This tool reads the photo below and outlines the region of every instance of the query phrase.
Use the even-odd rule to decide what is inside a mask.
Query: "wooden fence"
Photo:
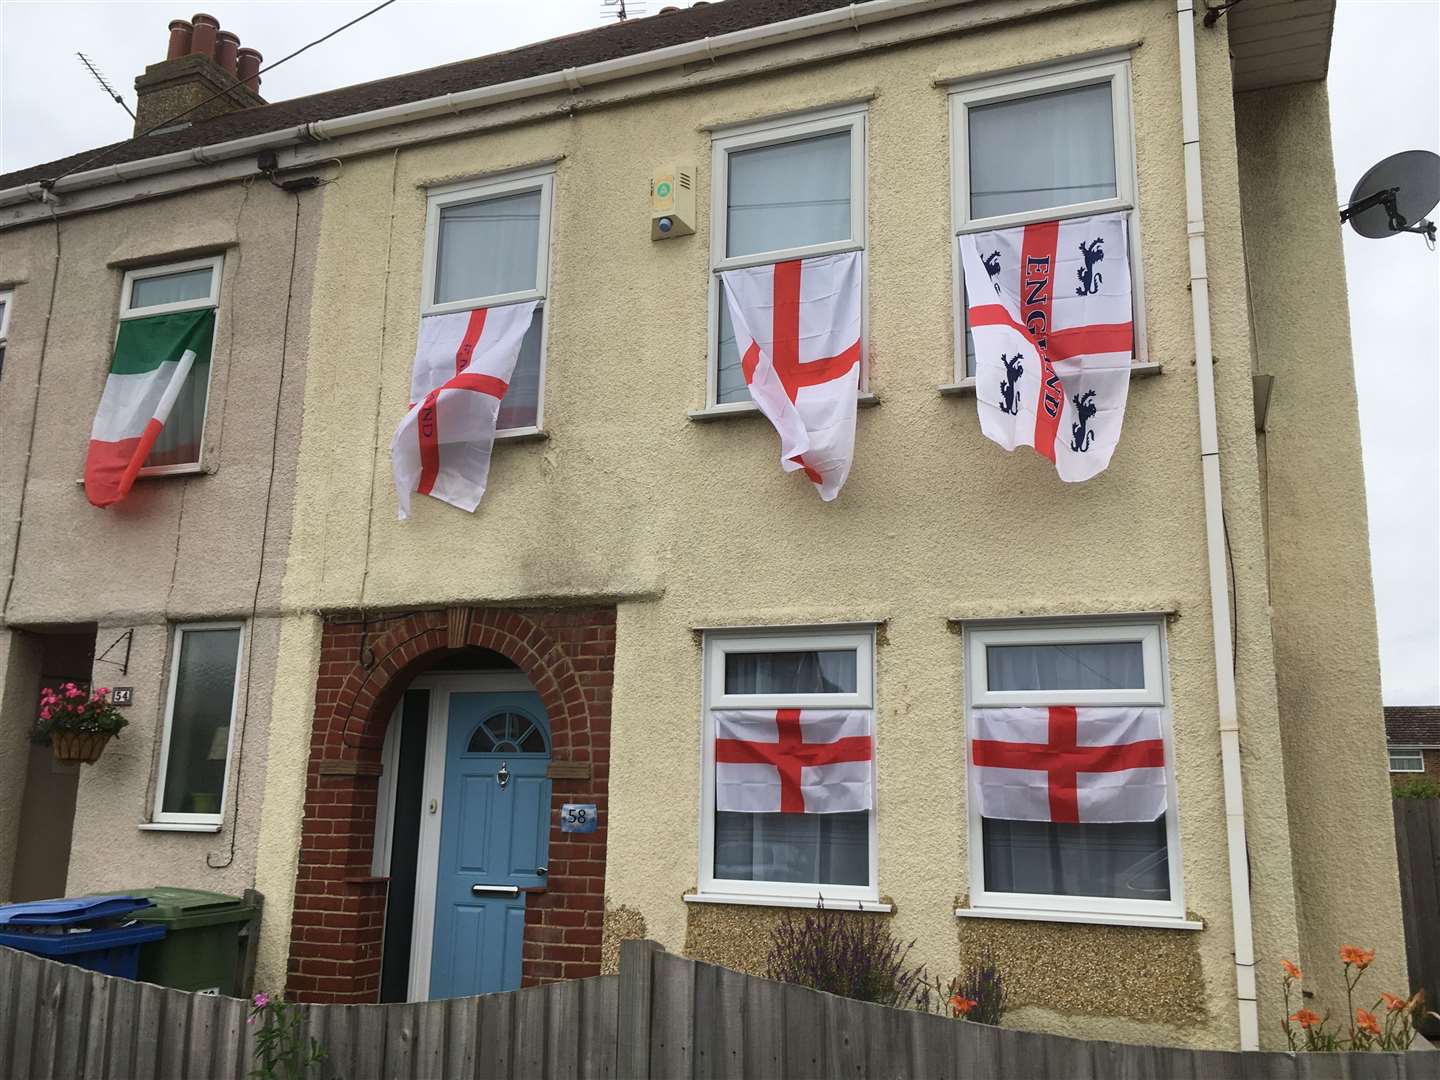
[[[302,1006],[308,1031],[329,1050],[320,1075],[347,1080],[416,1080],[474,1078],[804,1078],[879,1077],[1053,1080],[1187,1079],[1222,1080],[1440,1080],[1440,1053],[1344,1054],[1227,1053],[1092,1042],[979,1025],[856,1002],[668,955],[648,941],[623,946],[620,974],[468,999],[407,1005]],[[242,1080],[254,1065],[254,1035],[243,1000],[191,994],[105,977],[0,947],[0,1079],[141,1080],[172,1078]]]
[[[1435,1003],[1440,1002],[1440,799],[1402,799],[1394,799],[1394,819],[1409,979],[1412,989],[1424,989],[1429,1008],[1440,1009]],[[1421,1028],[1430,1038],[1440,1037],[1440,1024],[1430,1019]]]

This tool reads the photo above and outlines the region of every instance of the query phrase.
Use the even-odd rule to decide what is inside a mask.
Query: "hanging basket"
[[[100,757],[111,736],[107,734],[60,732],[53,732],[51,736],[51,746],[54,757],[58,762],[88,764],[96,762]]]

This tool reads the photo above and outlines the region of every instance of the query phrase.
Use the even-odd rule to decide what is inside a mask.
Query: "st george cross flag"
[[[716,810],[755,813],[836,813],[871,809],[873,802],[871,778],[873,751],[871,710],[780,710],[724,710],[715,712]]]
[[[728,271],[720,274],[741,358],[742,370],[753,401],[774,426],[781,440],[781,465],[786,472],[803,470],[826,502],[835,499],[846,479],[852,463],[861,359],[861,254],[853,252]]]
[[[400,520],[409,517],[411,491],[427,494],[472,513],[485,492],[501,400],[509,386],[527,328],[531,324],[537,300],[510,305],[422,317],[413,371],[410,408],[391,441],[391,449]]]
[[[121,321],[114,355],[92,428],[84,475],[86,497],[96,507],[108,507],[126,497],[160,434],[193,367],[210,363],[216,311],[209,308]]]
[[[1119,438],[1128,393],[1134,335],[1125,215],[1108,214],[971,234],[960,237],[969,320],[976,355],[976,398],[983,433],[1008,451],[1025,444],[1053,462],[1063,481],[1089,480],[1107,467]]]
[[[1153,821],[1166,811],[1168,798],[1159,708],[1080,707],[1054,706],[1047,708],[977,708],[972,711],[971,757],[975,792],[982,817],[1010,820],[1097,823]]]

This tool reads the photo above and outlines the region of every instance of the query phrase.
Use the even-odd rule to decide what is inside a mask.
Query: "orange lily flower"
[[[1402,999],[1392,994],[1382,991],[1380,996],[1388,1012],[1395,1012],[1403,1010],[1407,1007],[1407,1003]]]
[[[978,1003],[976,1000],[966,998],[958,994],[953,996],[949,999],[949,1003],[957,1016],[968,1016]]]
[[[1340,958],[1347,966],[1352,964],[1363,971],[1373,961],[1375,954],[1374,949],[1368,950],[1355,946],[1345,945],[1340,948]]]
[[[1361,1030],[1374,1037],[1380,1037],[1383,1033],[1376,1017],[1371,1012],[1359,1007],[1356,1011],[1356,1019],[1357,1025]]]
[[[1301,969],[1289,960],[1282,960],[1281,962],[1287,976],[1291,979],[1299,981],[1303,979],[1303,973]]]
[[[1307,1030],[1311,1028],[1319,1025],[1323,1022],[1322,1017],[1307,1008],[1302,1008],[1288,1018]]]

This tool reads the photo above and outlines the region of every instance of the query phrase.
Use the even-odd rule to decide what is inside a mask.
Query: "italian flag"
[[[121,321],[112,363],[92,429],[84,477],[86,496],[95,507],[107,507],[125,498],[158,437],[194,364],[209,363],[215,322],[215,309],[202,309]]]

